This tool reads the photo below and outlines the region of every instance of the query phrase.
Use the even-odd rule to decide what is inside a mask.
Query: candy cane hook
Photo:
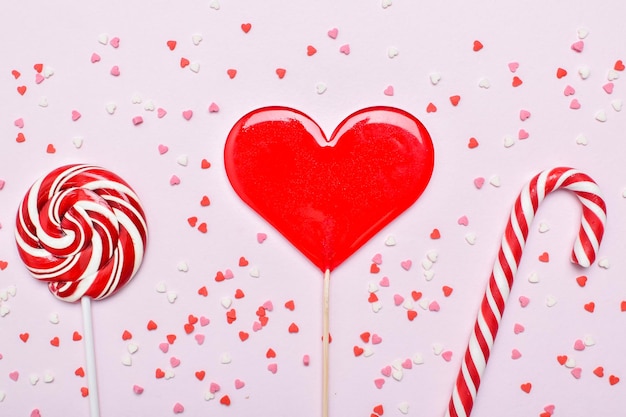
[[[577,196],[582,206],[581,226],[575,241],[571,257],[572,262],[584,267],[590,266],[594,261],[603,235],[606,218],[606,207],[598,186],[589,176],[574,169],[561,167],[541,172],[524,187],[516,201],[502,239],[501,245],[478,315],[457,379],[445,417],[469,417],[498,329],[515,274],[519,265],[531,223],[540,204],[549,193],[559,189],[569,190]]]

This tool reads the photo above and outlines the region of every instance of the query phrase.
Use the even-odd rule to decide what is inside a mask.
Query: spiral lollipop
[[[126,182],[113,173],[97,166],[78,164],[57,168],[32,185],[18,208],[15,233],[18,252],[26,267],[34,278],[48,283],[49,290],[56,297],[67,302],[81,301],[83,314],[91,416],[98,417],[99,411],[90,300],[106,298],[117,292],[133,278],[141,264],[147,241],[147,226],[145,216],[138,197]]]

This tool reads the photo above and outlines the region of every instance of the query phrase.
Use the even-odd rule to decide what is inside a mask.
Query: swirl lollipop
[[[104,299],[115,293],[131,280],[141,265],[147,238],[147,226],[144,213],[137,196],[126,182],[111,172],[95,166],[76,164],[57,168],[33,184],[25,196],[18,209],[15,234],[18,252],[26,267],[34,278],[48,283],[49,290],[55,297],[68,302],[82,301],[91,416],[99,416],[99,410],[90,299]]]
[[[225,169],[231,184],[241,199],[269,222],[315,265],[323,272],[323,359],[322,416],[328,416],[329,285],[331,272],[384,227],[414,203],[426,188],[432,174],[434,162],[434,150],[428,131],[415,117],[401,110],[388,107],[373,107],[358,111],[342,121],[328,140],[313,119],[298,111],[283,107],[265,107],[247,114],[238,121],[230,132],[225,145]]]

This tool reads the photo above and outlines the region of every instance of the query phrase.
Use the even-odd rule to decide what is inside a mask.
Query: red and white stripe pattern
[[[521,257],[531,224],[539,205],[548,194],[559,189],[569,190],[577,196],[582,206],[581,226],[575,241],[571,257],[571,261],[583,267],[589,267],[594,261],[603,235],[606,218],[606,207],[596,183],[587,175],[571,168],[556,168],[541,173],[532,179],[522,191],[516,201],[506,228],[498,255],[477,318],[450,401],[446,417],[466,417],[470,415],[480,382],[490,354]]]
[[[34,278],[48,282],[50,291],[58,298],[70,302],[79,301],[84,295],[97,300],[108,297],[120,289],[135,275],[142,261],[147,241],[147,226],[145,216],[138,197],[126,182],[110,171],[92,165],[68,165],[56,169],[32,185],[21,203],[17,214],[15,236],[19,255]]]

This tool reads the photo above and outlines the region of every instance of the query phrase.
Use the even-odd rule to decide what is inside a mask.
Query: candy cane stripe
[[[503,235],[500,248],[496,259],[458,375],[446,413],[446,417],[468,417],[471,413],[475,398],[494,343],[498,329],[529,232],[530,227],[539,206],[545,197],[552,192],[559,189],[566,189],[577,196],[582,208],[581,223],[572,250],[571,261],[583,267],[588,267],[594,262],[603,236],[606,219],[606,206],[596,183],[584,173],[570,168],[557,168],[544,171],[537,175],[523,188],[515,202]]]

